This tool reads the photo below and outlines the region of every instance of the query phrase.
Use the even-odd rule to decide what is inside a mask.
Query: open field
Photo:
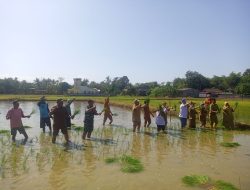
[[[235,121],[250,124],[250,99],[217,99],[217,104],[218,104],[220,108],[222,108],[225,101],[229,102],[229,103],[233,108],[235,104],[237,101],[238,103],[238,107],[235,112]],[[133,101],[136,98],[140,100],[141,100],[141,104],[143,104],[143,100],[147,99],[149,97],[142,97],[122,96],[113,96],[115,97],[110,97],[110,104],[116,106],[123,107],[129,109],[132,107]],[[173,115],[177,115],[179,111],[180,99],[182,98],[156,98],[150,97],[151,103],[150,101],[150,106],[152,110],[155,110],[158,106],[158,105],[164,103],[162,102],[166,102],[169,106],[174,107],[176,106],[176,112],[172,113]],[[89,96],[74,96],[52,95],[46,95],[46,99],[49,101],[56,101],[56,99],[61,98],[65,100],[69,99],[76,98],[76,101],[87,101],[88,99],[92,99],[99,103],[103,103],[105,98],[106,97],[97,96],[93,97]],[[14,99],[18,99],[24,101],[38,101],[41,96],[42,95],[0,95],[0,101],[10,101]],[[198,105],[205,99],[201,98],[187,98],[188,101],[194,101]]]

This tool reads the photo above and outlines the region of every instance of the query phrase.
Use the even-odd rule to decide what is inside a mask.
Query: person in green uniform
[[[212,98],[212,102],[210,106],[209,116],[210,120],[211,129],[216,129],[218,123],[217,112],[218,114],[220,110],[218,104],[217,106],[216,99],[214,98]]]
[[[189,104],[189,111],[188,109],[189,113],[188,111],[189,115],[189,128],[196,128],[196,114],[198,114],[198,113],[195,108],[195,103],[191,101]]]
[[[234,127],[234,114],[233,116],[234,109],[230,106],[228,102],[226,102],[224,103],[223,112],[223,121],[222,123],[225,128],[229,129],[233,129]]]
[[[200,106],[200,113],[199,118],[201,125],[200,127],[202,128],[206,127],[206,121],[208,112],[206,108],[205,103],[202,103]]]

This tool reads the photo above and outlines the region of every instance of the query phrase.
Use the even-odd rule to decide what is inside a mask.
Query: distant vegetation
[[[178,89],[183,88],[193,88],[198,90],[202,90],[205,88],[209,88],[213,87],[225,91],[230,90],[237,94],[250,94],[250,69],[246,69],[245,73],[236,73],[232,72],[227,76],[213,76],[212,78],[208,78],[195,71],[187,71],[185,77],[186,78],[176,78],[171,82],[165,82],[160,84],[156,82],[152,82],[131,84],[127,76],[120,77],[116,77],[112,79],[108,77],[103,81],[99,83],[92,81],[91,82],[87,79],[82,79],[82,85],[87,86],[93,88],[99,89],[101,95],[109,95],[114,96],[118,95],[141,96],[163,97],[166,96],[173,97],[178,96]],[[0,94],[39,94],[62,95],[67,94],[67,90],[73,87],[69,83],[65,82],[63,78],[60,78],[56,80],[52,79],[36,79],[32,82],[28,82],[24,80],[20,81],[16,78],[5,78],[0,80]]]

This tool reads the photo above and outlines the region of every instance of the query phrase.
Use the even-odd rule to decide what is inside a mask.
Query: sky
[[[196,71],[207,77],[228,75],[232,72],[243,72],[250,67],[250,0],[245,0],[0,0],[0,78],[11,77],[17,77],[21,80],[32,81],[36,78],[51,78],[56,79],[60,77],[72,84],[74,78],[86,78],[92,81],[101,82],[108,76],[112,78],[117,77],[128,76],[131,83],[139,83],[155,81],[159,82],[167,82],[179,77],[185,77],[186,71]]]

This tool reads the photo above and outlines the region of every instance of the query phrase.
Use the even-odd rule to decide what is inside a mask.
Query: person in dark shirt
[[[94,101],[92,100],[88,100],[88,105],[85,111],[84,125],[84,129],[82,137],[84,139],[86,139],[86,135],[89,138],[91,138],[91,134],[93,130],[94,126],[94,115],[101,115],[101,113],[97,113],[96,108],[95,104],[94,106]]]
[[[58,99],[57,101],[57,105],[52,108],[50,114],[49,112],[49,116],[53,116],[53,121],[54,119],[53,126],[53,130],[52,143],[55,143],[56,141],[56,137],[58,134],[60,130],[64,135],[67,144],[68,143],[70,142],[68,133],[66,125],[66,120],[68,117],[68,113],[66,109],[63,105],[63,101],[62,99]]]
[[[210,110],[209,114],[211,129],[216,129],[218,122],[217,114],[220,112],[220,109],[216,103],[216,99],[214,98],[212,98],[212,102],[210,106]]]

